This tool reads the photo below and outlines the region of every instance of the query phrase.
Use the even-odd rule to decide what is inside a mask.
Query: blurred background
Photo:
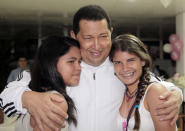
[[[185,0],[51,0],[31,0],[33,1],[25,0],[0,0],[0,56],[1,60],[0,69],[0,90],[2,90],[6,84],[8,76],[11,70],[17,67],[17,60],[20,55],[26,55],[29,64],[33,58],[37,48],[41,41],[42,37],[53,34],[62,35],[68,35],[72,27],[72,21],[74,13],[81,7],[88,4],[96,4],[102,6],[107,12],[112,20],[113,28],[114,26],[113,38],[118,35],[124,33],[131,33],[141,38],[148,48],[154,61],[154,67],[159,71],[164,78],[171,78],[176,71],[183,72],[185,71],[180,66],[178,71],[177,63],[184,67],[182,60],[175,60],[171,59],[170,52],[165,52],[163,48],[165,44],[169,43],[169,38],[171,34],[177,34],[183,41],[185,36],[184,29],[185,31]],[[177,31],[178,27],[180,31]],[[181,58],[183,60],[183,54]]]

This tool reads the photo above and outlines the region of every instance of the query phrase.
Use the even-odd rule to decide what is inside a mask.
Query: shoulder
[[[53,101],[54,104],[61,108],[62,108],[66,113],[68,109],[68,105],[66,100],[63,95],[58,92],[54,90],[52,91],[47,91],[54,94],[60,97],[62,97],[64,101],[63,102],[59,102]]]
[[[16,73],[17,71],[17,69],[14,69],[10,72],[12,73]]]
[[[153,100],[151,101],[155,100],[159,100],[158,97],[163,93],[167,91],[167,88],[163,85],[160,83],[154,82],[156,83],[151,83],[153,84],[149,85],[148,89],[149,88],[146,94],[147,100],[148,101]]]
[[[154,92],[158,93],[162,92],[166,90],[166,87],[162,84],[159,82],[154,82],[156,83],[151,83],[153,84],[149,85],[148,89],[149,87],[148,92],[149,93],[156,93]]]

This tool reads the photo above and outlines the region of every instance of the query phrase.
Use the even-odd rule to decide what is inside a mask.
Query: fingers
[[[38,127],[35,129],[42,131],[44,131],[44,128],[43,128],[41,120],[39,118],[35,118],[35,121],[37,125],[36,127]]]
[[[159,104],[156,108],[157,110],[162,109],[168,108],[175,105],[177,108],[178,105],[176,100],[171,100],[169,101],[170,100],[161,102],[161,104]]]
[[[177,110],[174,110],[168,114],[161,117],[160,118],[161,121],[165,121],[174,119],[176,116],[177,115],[178,115],[176,111]]]
[[[68,107],[67,103],[64,97],[58,94],[53,93],[49,95],[51,96],[50,97],[52,102],[50,108],[51,106],[52,112],[53,112],[61,116],[62,116],[62,118],[68,119],[67,109]]]
[[[65,99],[62,97],[58,95],[51,93],[35,93],[35,91],[33,95],[33,92],[30,97],[35,102],[29,101],[29,105],[28,103],[25,104],[30,106],[28,108],[28,110],[32,117],[34,118],[37,129],[38,129],[41,131],[46,131],[45,129],[46,127],[50,129],[55,131],[56,130],[60,129],[64,124],[64,119],[68,117],[68,116],[66,112],[68,111],[66,109],[64,112],[63,108],[56,105],[55,104],[56,102],[57,104],[59,100],[60,105],[65,105],[66,108],[67,106]],[[54,100],[55,102],[52,101]]]
[[[30,116],[30,125],[32,128],[36,127],[36,124],[34,119],[33,116]]]
[[[58,106],[54,104],[53,105],[52,112],[58,114],[59,115],[64,119],[68,119],[68,115],[67,112],[66,112]]]
[[[30,123],[31,127],[35,130],[33,131],[38,131],[36,130],[40,131],[44,131],[57,130],[61,128],[63,125],[64,127],[64,121],[63,119],[63,124],[57,125],[56,123],[52,123],[54,122],[48,119],[47,118],[46,116],[45,123],[41,121],[42,129],[38,126],[40,125],[36,125],[36,119],[34,119],[31,115],[30,119]]]
[[[44,131],[55,131],[49,128],[45,125],[43,125]],[[40,130],[37,126],[33,128],[33,131],[40,131]]]
[[[50,122],[46,122],[46,121],[44,121],[45,124],[49,124],[48,126],[52,126],[53,125],[56,126],[58,128],[62,127],[64,125],[64,121],[66,120],[64,118],[56,114],[56,113],[50,112],[50,113],[48,113],[48,118],[49,118]],[[51,124],[51,125],[50,125]]]
[[[61,103],[59,102],[64,102],[65,100],[63,96],[62,98],[62,96],[55,93],[51,93],[53,94],[50,94],[50,97],[52,101],[58,102]]]
[[[178,118],[178,114],[176,114],[176,116],[171,120],[170,124],[171,126],[175,124]]]
[[[43,119],[38,118],[34,118],[34,119],[36,123],[36,127],[41,131],[47,131],[45,129],[46,127],[52,130],[56,131],[60,130],[58,129],[63,125],[59,125],[54,122],[51,120],[46,116],[45,116],[43,117],[41,118]],[[44,122],[43,120],[44,118]]]
[[[159,96],[160,101],[161,100],[164,100],[171,96],[171,92],[170,91],[166,91],[166,92]]]

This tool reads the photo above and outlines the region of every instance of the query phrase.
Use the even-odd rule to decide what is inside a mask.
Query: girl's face
[[[128,53],[129,52],[116,51],[113,58],[114,69],[117,76],[127,87],[132,86],[134,86],[138,84],[140,76],[141,76],[142,72],[142,68],[145,64],[145,61],[142,61],[139,57],[134,54]]]
[[[80,50],[76,47],[72,46],[74,47],[71,47],[69,51],[64,55],[59,58],[57,65],[57,69],[59,73],[60,73],[63,78],[64,82],[67,86],[74,86],[78,85],[80,79],[81,67],[80,65],[81,61],[81,57]]]

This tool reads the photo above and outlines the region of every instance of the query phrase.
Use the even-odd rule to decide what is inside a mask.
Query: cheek
[[[89,42],[85,42],[81,44],[80,47],[81,50],[86,50],[91,47],[91,43]]]
[[[114,65],[114,69],[115,73],[119,73],[120,69],[118,66]]]
[[[64,63],[58,63],[57,66],[57,70],[63,79],[65,83],[67,82],[65,82],[66,80],[67,79],[68,79],[70,72],[69,71],[71,70],[69,70],[67,65],[66,67]]]
[[[139,64],[137,69],[140,76],[142,75],[142,66],[140,65]]]
[[[59,72],[63,79],[65,84],[68,84],[71,78],[71,73],[72,71],[68,69],[64,68],[63,69],[62,68],[60,72]]]

